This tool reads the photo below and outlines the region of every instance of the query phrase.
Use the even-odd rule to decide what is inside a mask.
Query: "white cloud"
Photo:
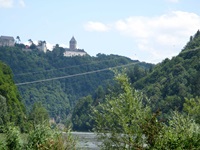
[[[52,44],[48,42],[46,42],[46,45],[47,49],[51,50],[50,51],[54,49],[52,48],[56,45],[54,44]]]
[[[94,22],[90,21],[84,25],[85,30],[89,31],[93,31],[104,32],[109,30],[110,29],[109,25],[106,25],[100,22]]]
[[[59,44],[59,46],[64,48],[68,48],[68,45],[64,44]]]
[[[24,0],[19,0],[19,4],[21,7],[25,7],[26,6]]]
[[[0,0],[0,8],[9,8],[13,7],[13,5],[14,1],[12,0]]]
[[[135,37],[135,36],[138,37],[143,38],[148,37],[151,31],[146,28],[148,28],[145,23],[143,22],[147,19],[143,17],[132,17],[122,20],[120,20],[115,23],[115,26],[116,30],[117,30],[123,33],[124,34],[125,34]]]
[[[89,22],[86,28],[90,31],[103,31],[114,30],[125,36],[132,38],[137,47],[137,57],[141,60],[156,63],[161,61],[166,58],[170,58],[178,54],[188,41],[190,36],[196,33],[196,32],[200,27],[200,16],[194,13],[179,11],[173,11],[159,16],[149,17],[138,16],[134,16],[124,19],[118,20],[112,23],[108,26],[100,22]]]
[[[20,7],[25,7],[26,6],[24,0],[0,0],[0,8],[12,8],[16,5],[18,4]]]
[[[116,21],[115,26],[116,30],[125,35],[133,38],[137,42],[139,50],[149,54],[149,58],[151,62],[160,61],[167,57],[169,58],[179,53],[180,51],[189,39],[189,36],[195,33],[199,29],[200,25],[200,18],[197,14],[186,12],[178,11],[174,11],[160,16],[154,17],[141,17],[135,16],[122,20]]]

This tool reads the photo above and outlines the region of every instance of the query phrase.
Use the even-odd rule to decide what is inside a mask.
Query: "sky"
[[[83,49],[91,56],[95,56],[99,53],[106,54],[114,54],[128,57],[132,59],[152,63],[157,63],[161,62],[166,58],[172,59],[171,58],[179,54],[189,40],[190,36],[194,35],[200,27],[200,0],[72,0],[4,0],[0,0],[0,35],[17,37],[15,36],[20,36],[21,42],[27,44],[29,39],[31,39],[36,42],[39,40],[45,40],[49,49],[51,49],[56,43],[63,47],[69,47],[69,40],[74,36],[77,41],[78,48]]]

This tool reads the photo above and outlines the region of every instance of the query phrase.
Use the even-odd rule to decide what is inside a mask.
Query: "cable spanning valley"
[[[28,82],[16,83],[17,87],[18,86],[24,85],[37,83],[50,81],[54,80],[63,79],[70,78],[78,76],[86,75],[100,72],[107,71],[113,69],[124,67],[130,66],[133,65],[140,63],[138,62],[133,62],[135,63],[124,64],[126,65],[121,65],[113,67],[106,68],[92,71],[88,71],[88,72],[81,73],[70,75],[57,77],[46,79],[32,81]]]
[[[113,67],[106,68],[102,69],[96,70],[80,73],[69,75],[64,76],[56,77],[45,79],[32,81],[26,82],[16,83],[17,86],[32,84],[37,83],[50,81],[55,80],[70,78],[80,76],[96,73],[97,73],[110,70],[113,69],[119,68],[122,67],[126,67],[132,65],[138,64],[140,62],[133,62],[135,63],[130,63],[125,65],[121,65]],[[14,74],[14,76],[29,75],[36,73],[42,73],[46,72],[57,71],[63,69],[67,69],[77,67],[90,65],[88,64],[81,64],[83,65],[78,65],[65,67],[54,69],[47,70],[43,71],[35,72],[22,73],[18,74]],[[188,51],[184,51],[180,53],[187,53],[187,52],[199,50],[199,47]],[[93,63],[89,63],[92,64],[98,63],[100,62],[95,62]],[[108,60],[104,61],[100,61],[103,62],[107,62]],[[115,59],[111,61],[117,60]]]
[[[23,73],[20,73],[16,74],[15,72],[14,76],[18,76],[29,75],[40,73],[45,73],[55,71],[66,69],[69,69],[79,67],[91,65],[105,62],[113,62],[121,59],[122,58],[118,58],[110,60],[98,61],[90,63],[83,64],[79,65],[76,65],[64,67],[54,69],[50,69],[42,71],[27,72]]]

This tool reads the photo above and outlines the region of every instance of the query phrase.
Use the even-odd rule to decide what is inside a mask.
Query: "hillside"
[[[190,98],[200,96],[200,36],[199,31],[195,35],[190,37],[190,41],[186,45],[182,51],[178,56],[174,57],[170,60],[166,59],[161,63],[156,65],[152,72],[145,77],[134,83],[134,87],[141,90],[150,98],[152,107],[155,111],[159,109],[164,113],[168,113],[172,110],[179,109],[177,110],[182,111],[183,105],[185,98]]]
[[[128,69],[127,74],[133,87],[137,90],[142,91],[143,95],[147,97],[150,101],[149,102],[145,101],[144,103],[151,106],[152,110],[158,114],[158,112],[162,112],[160,116],[164,122],[170,115],[173,110],[183,111],[183,105],[191,101],[191,104],[189,104],[189,108],[193,109],[193,105],[198,104],[198,101],[196,97],[200,97],[200,36],[199,31],[194,35],[190,39],[190,40],[179,55],[171,59],[166,59],[162,62],[156,65],[152,68],[146,73],[136,66]],[[92,114],[91,107],[98,106],[98,102],[103,103],[106,96],[105,92],[103,88],[98,88],[95,95],[93,98],[89,96],[82,98],[77,104],[73,112],[72,116],[73,130],[85,131],[92,130],[95,121],[91,119],[87,114]],[[195,112],[199,110],[197,107],[192,113],[198,118],[199,114]],[[118,90],[113,93],[119,92]]]
[[[16,125],[18,125],[21,127],[25,126],[23,125],[25,117],[25,108],[21,101],[21,98],[17,89],[17,88],[14,83],[11,69],[6,65],[4,63],[0,62],[0,126],[7,124],[8,122],[12,122]]]
[[[133,68],[137,64],[141,70],[147,70],[153,66],[152,64],[142,63],[130,59],[122,56],[98,54],[96,57],[86,56],[82,57],[78,56],[74,57],[63,57],[63,47],[55,47],[52,52],[50,50],[46,53],[41,52],[34,48],[32,51],[23,51],[20,44],[14,47],[0,47],[0,60],[1,60],[10,66],[14,74],[14,79],[22,97],[22,100],[26,106],[28,113],[35,102],[40,102],[46,107],[49,112],[50,116],[56,118],[58,121],[60,117],[65,118],[71,113],[72,109],[80,98],[89,95],[94,95],[96,89],[100,86],[104,88],[113,84],[113,73],[110,69],[115,67],[119,68],[123,65],[128,65],[129,68]],[[141,77],[145,75],[140,75]],[[35,81],[39,81],[35,83]]]

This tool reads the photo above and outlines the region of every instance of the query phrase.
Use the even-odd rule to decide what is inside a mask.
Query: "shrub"
[[[20,132],[19,128],[12,125],[9,125],[7,129],[6,130],[6,146],[8,150],[21,150],[22,148],[22,141],[20,137]]]
[[[189,150],[187,149],[194,150],[198,150],[200,147],[200,129],[199,125],[194,122],[195,121],[191,119],[187,116],[185,116],[177,112],[173,112],[172,116],[169,121],[169,125],[165,125],[162,130],[161,129],[160,135],[157,139],[155,146],[155,149],[172,149]]]
[[[6,150],[6,147],[5,142],[0,141],[0,150]]]
[[[35,150],[33,149],[42,150],[46,149],[53,150],[68,150],[70,147],[70,150],[76,149],[75,148],[75,142],[73,138],[69,135],[70,136],[66,136],[66,141],[62,133],[56,130],[54,130],[47,126],[43,125],[37,125],[35,129],[31,132],[30,133],[28,137],[27,149],[30,150]]]

